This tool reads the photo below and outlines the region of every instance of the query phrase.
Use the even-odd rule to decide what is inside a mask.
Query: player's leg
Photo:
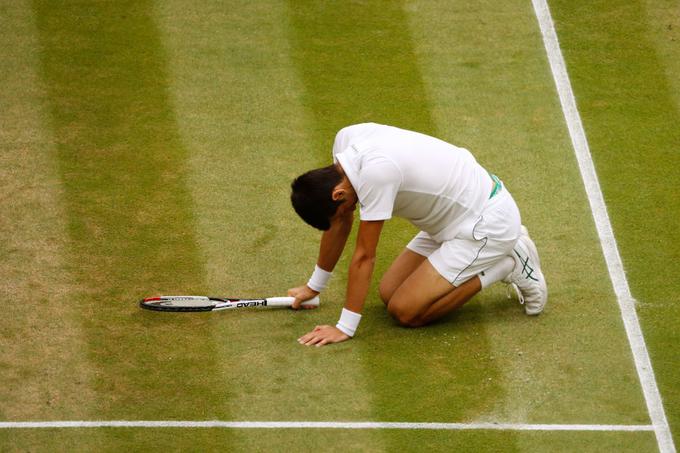
[[[379,285],[379,295],[383,302],[387,305],[392,296],[399,286],[427,259],[424,255],[417,253],[406,247],[391,265],[382,278]]]
[[[456,287],[448,281],[437,271],[429,260],[424,260],[397,288],[390,299],[388,305],[388,311],[398,322],[405,326],[416,327],[427,324],[458,308],[468,301],[481,290],[480,278],[474,277]]]
[[[388,304],[388,310],[400,323],[411,326],[419,326],[431,322],[460,307],[484,288],[507,277],[515,267],[515,262],[510,256],[520,234],[521,222],[518,209],[506,192],[500,195],[486,206],[482,215],[475,223],[462,228],[458,236],[452,240],[445,242],[436,250],[395,290]]]
[[[502,280],[511,272],[515,264],[513,259],[507,256],[503,256],[485,270],[456,286],[452,285],[437,271],[429,260],[424,261],[396,290],[388,305],[388,311],[402,324],[407,326],[416,327],[428,324],[461,307],[480,291],[494,283]]]
[[[379,286],[379,294],[386,306],[396,290],[430,255],[441,247],[441,243],[434,240],[426,233],[421,231],[408,243],[406,247],[390,266],[381,279]]]

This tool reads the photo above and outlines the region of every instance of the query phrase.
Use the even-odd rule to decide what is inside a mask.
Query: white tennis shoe
[[[547,286],[545,279],[540,267],[540,261],[537,249],[534,243],[529,236],[528,230],[522,225],[520,236],[514,248],[512,256],[515,261],[515,266],[512,272],[503,281],[509,284],[509,288],[513,288],[517,294],[520,303],[524,305],[526,315],[537,315],[542,312],[546,304],[548,295]]]

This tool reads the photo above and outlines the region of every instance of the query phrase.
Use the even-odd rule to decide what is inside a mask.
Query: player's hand
[[[295,300],[290,308],[297,310],[301,308],[310,309],[317,308],[313,305],[301,307],[301,303],[313,298],[319,294],[319,292],[313,290],[304,284],[303,286],[298,287],[287,290],[287,295],[295,298]]]
[[[298,339],[298,343],[308,346],[314,345],[318,347],[328,344],[341,342],[352,338],[334,326],[326,325],[321,326],[316,326],[313,331],[312,331]]]

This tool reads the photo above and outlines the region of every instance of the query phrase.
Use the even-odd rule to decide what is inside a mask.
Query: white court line
[[[618,302],[644,396],[661,453],[676,452],[675,448],[652,367],[635,308],[635,301],[630,290],[607,211],[587,141],[553,23],[546,0],[531,0],[539,23],[550,65],[569,132],[586,190],[612,283]]]
[[[0,422],[0,429],[82,428],[101,428],[105,427],[118,428],[224,428],[247,429],[385,429],[420,430],[505,430],[528,431],[608,431],[627,432],[654,431],[653,425],[597,425],[575,424],[523,424],[501,423],[415,423],[393,422],[319,422],[301,421],[297,422],[281,421],[131,421],[119,420],[117,421],[45,421],[23,422]]]

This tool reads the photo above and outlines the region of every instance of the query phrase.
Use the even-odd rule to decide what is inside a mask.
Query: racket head
[[[204,296],[159,296],[142,299],[139,303],[140,307],[145,309],[157,311],[180,312],[191,312],[212,311],[221,300]]]

